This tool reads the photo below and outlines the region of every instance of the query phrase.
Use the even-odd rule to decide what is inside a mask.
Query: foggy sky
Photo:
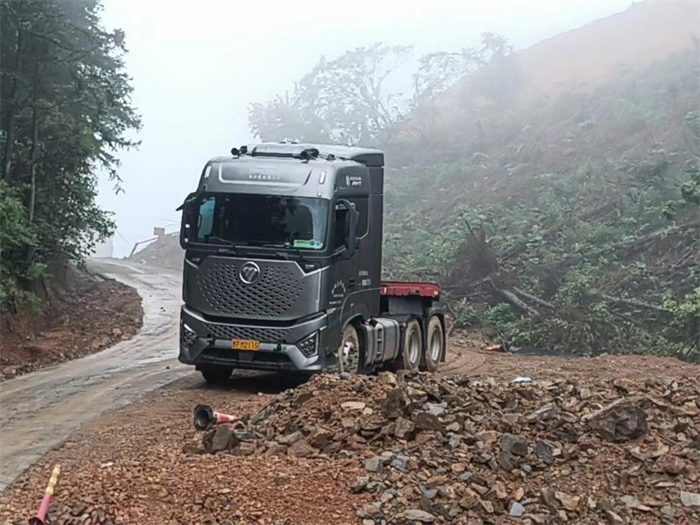
[[[346,50],[375,43],[414,45],[417,54],[477,45],[483,31],[504,34],[516,50],[526,48],[544,39],[626,9],[631,0],[567,1],[356,1],[273,1],[265,2],[130,0],[105,0],[104,23],[108,28],[121,28],[126,32],[128,73],[133,79],[133,102],[143,119],[143,129],[135,136],[143,142],[138,150],[119,153],[124,193],[115,196],[110,182],[100,181],[99,204],[116,213],[118,232],[114,239],[116,257],[127,255],[136,241],[150,238],[154,226],[167,226],[169,231],[176,230],[180,215],[174,211],[186,195],[196,187],[202,167],[209,158],[228,153],[232,147],[253,141],[247,123],[248,103],[266,100],[289,89],[324,55],[331,60]]]

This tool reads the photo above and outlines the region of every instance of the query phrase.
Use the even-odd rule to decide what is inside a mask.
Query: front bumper
[[[183,306],[181,310],[179,362],[198,366],[207,365],[223,365],[243,369],[258,370],[312,372],[319,371],[334,365],[335,355],[327,355],[324,350],[328,324],[328,317],[324,314],[291,326],[269,326],[234,324],[209,321],[199,314]],[[260,350],[254,351],[232,350],[232,339],[260,340]],[[306,357],[297,344],[316,333],[315,353]]]

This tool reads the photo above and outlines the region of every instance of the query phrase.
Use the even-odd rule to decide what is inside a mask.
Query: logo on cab
[[[242,282],[246,284],[253,284],[260,278],[261,274],[261,269],[256,263],[252,262],[247,262],[242,266],[240,271],[239,276]]]

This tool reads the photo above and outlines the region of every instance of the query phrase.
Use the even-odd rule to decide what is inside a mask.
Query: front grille
[[[239,274],[242,261],[215,259],[209,259],[202,267],[199,274],[199,286],[206,301],[212,309],[223,314],[236,314],[243,317],[257,317],[268,318],[285,314],[290,310],[303,292],[304,284],[290,265],[260,264],[261,275],[254,284],[246,284],[241,281]]]
[[[223,339],[230,340],[234,339],[255,340],[266,343],[282,343],[286,342],[286,337],[290,329],[280,328],[269,328],[247,327],[224,325],[218,324],[206,323],[204,326],[209,333],[206,335],[210,335],[217,339]]]

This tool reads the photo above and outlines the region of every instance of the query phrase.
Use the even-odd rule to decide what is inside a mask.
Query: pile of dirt
[[[220,425],[198,441],[187,442],[182,450],[189,454],[204,453],[334,459],[361,461],[365,471],[351,486],[353,492],[371,494],[373,501],[356,510],[362,525],[412,523],[499,524],[510,518],[533,524],[562,523],[696,523],[700,516],[700,378],[586,381],[561,380],[503,384],[493,380],[464,378],[448,379],[420,373],[396,375],[385,372],[378,377],[341,377],[337,375],[319,375],[300,387],[283,393],[265,408],[237,425]]]
[[[105,349],[122,340],[132,337],[142,327],[143,315],[140,296],[134,289],[114,280],[101,278],[73,269],[69,271],[68,283],[64,281],[61,286],[47,286],[47,295],[44,311],[38,314],[29,310],[12,315],[3,315],[0,331],[0,381],[47,366],[74,359]]]
[[[160,268],[174,269],[181,270],[184,259],[184,252],[179,243],[179,232],[168,234],[155,240],[142,249],[131,256],[128,260]]]

